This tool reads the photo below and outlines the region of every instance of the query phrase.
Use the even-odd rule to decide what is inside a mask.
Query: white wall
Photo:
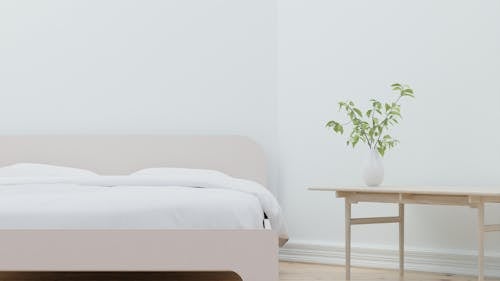
[[[361,184],[360,169],[366,153],[362,146],[355,150],[345,147],[345,139],[324,128],[325,121],[332,119],[342,119],[343,115],[337,111],[337,101],[346,99],[366,102],[369,98],[392,99],[389,84],[395,82],[409,83],[416,91],[416,100],[405,101],[402,110],[404,119],[400,127],[392,132],[401,140],[400,146],[385,157],[386,175],[385,184],[424,185],[498,185],[500,181],[500,133],[497,126],[500,115],[500,89],[497,85],[500,77],[500,1],[439,1],[431,0],[409,1],[356,1],[278,0],[278,123],[281,154],[280,199],[286,212],[292,241],[308,244],[341,245],[344,240],[344,202],[330,194],[305,191],[310,186],[352,185]],[[407,244],[410,249],[428,248],[444,252],[476,250],[475,210],[467,208],[409,206],[407,210]],[[397,248],[397,226],[381,225],[356,227],[353,232],[353,245],[380,248]],[[396,207],[383,205],[375,207],[361,204],[355,207],[353,216],[366,216],[396,214]],[[487,236],[487,248],[490,253],[500,251],[500,236],[492,234]],[[487,221],[500,223],[500,208],[487,207]]]
[[[276,104],[276,3],[264,0],[250,1],[134,1],[130,0],[78,1],[49,0],[45,1],[0,1],[0,121],[0,133],[178,133],[237,134],[248,135],[261,143],[272,157],[275,150],[276,132],[275,108]],[[273,178],[277,172],[272,168]]]

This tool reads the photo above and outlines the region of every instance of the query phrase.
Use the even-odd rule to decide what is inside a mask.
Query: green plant
[[[335,133],[344,134],[344,126],[352,124],[352,130],[347,141],[347,145],[352,145],[353,149],[360,141],[367,144],[371,148],[377,149],[382,157],[387,150],[394,147],[399,141],[388,134],[390,127],[398,124],[401,117],[401,109],[400,100],[404,97],[409,97],[414,98],[414,92],[409,86],[396,83],[391,85],[392,90],[399,96],[391,103],[383,103],[375,99],[371,99],[371,108],[364,112],[355,106],[354,101],[343,101],[339,102],[339,111],[344,110],[350,121],[342,123],[333,120],[328,122],[325,127],[332,128]]]

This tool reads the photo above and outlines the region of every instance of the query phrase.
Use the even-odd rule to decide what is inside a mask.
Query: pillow
[[[214,170],[202,169],[177,168],[176,168],[161,167],[157,168],[148,168],[137,171],[130,175],[147,176],[159,176],[157,177],[166,176],[170,176],[174,175],[179,176],[207,176],[211,177],[214,176],[218,177],[223,176],[227,176],[227,175],[219,171]]]
[[[97,174],[88,170],[81,169],[75,168],[58,166],[43,164],[20,163],[12,165],[3,167],[0,168],[0,177],[73,177],[92,176],[96,176]]]

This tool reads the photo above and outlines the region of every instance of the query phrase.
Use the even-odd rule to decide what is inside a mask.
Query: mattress
[[[264,212],[258,198],[251,194],[229,189],[205,188],[177,186],[119,186],[96,186],[65,183],[42,183],[38,184],[27,184],[5,185],[0,186],[0,229],[259,229],[263,229]]]

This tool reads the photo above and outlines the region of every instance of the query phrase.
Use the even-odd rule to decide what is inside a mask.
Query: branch
[[[384,120],[379,124],[381,124],[385,122],[386,121],[388,121],[388,116],[389,118],[390,111],[389,111],[387,112],[386,112]],[[398,106],[400,105],[398,103],[399,101],[403,96],[404,95],[399,95],[399,96],[393,103]],[[382,135],[382,133],[384,128],[382,126],[382,130],[379,135],[376,142],[374,143],[378,144],[378,142],[379,142]]]

